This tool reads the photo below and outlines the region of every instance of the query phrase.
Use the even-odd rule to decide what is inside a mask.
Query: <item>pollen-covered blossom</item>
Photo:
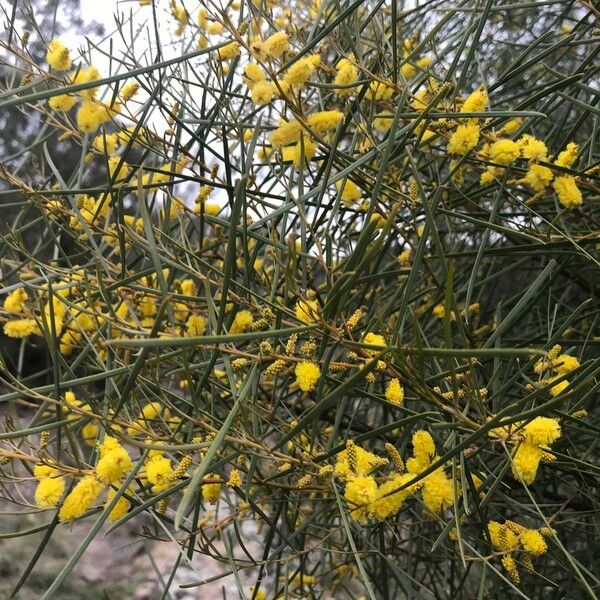
[[[117,444],[107,451],[103,453],[96,466],[96,474],[99,480],[105,483],[114,483],[120,480],[122,476],[133,468],[131,459],[126,449],[119,444]]]
[[[201,336],[205,334],[206,328],[206,320],[200,315],[191,315],[188,319],[186,323],[186,330],[185,335],[189,337]]]
[[[549,184],[552,181],[553,173],[551,169],[542,165],[531,164],[523,180],[528,185],[535,191],[538,192],[543,191]]]
[[[353,519],[360,523],[366,522],[369,511],[369,506],[377,500],[378,487],[374,477],[366,475],[355,475],[350,478],[346,485],[344,496],[350,505],[351,515]]]
[[[567,168],[571,167],[577,158],[578,150],[578,146],[575,142],[570,142],[564,150],[560,153],[554,163],[558,166]]]
[[[401,404],[404,398],[404,389],[401,384],[398,378],[393,378],[388,384],[385,391],[385,396],[388,401],[392,403],[397,405]]]
[[[72,84],[79,84],[90,83],[101,78],[100,71],[95,66],[91,65],[78,71],[72,79]],[[89,100],[93,100],[97,93],[99,87],[92,87],[83,89],[76,92],[83,98]]]
[[[121,518],[129,511],[130,506],[130,502],[122,493],[119,497],[108,516],[109,521],[114,522],[118,521]],[[116,495],[117,490],[110,487],[108,490],[106,499],[104,507],[108,507],[113,500]]]
[[[309,115],[307,119],[307,123],[311,129],[320,134],[325,133],[331,130],[336,129],[343,117],[343,113],[336,110],[329,110],[327,111],[322,111]]]
[[[312,391],[315,388],[321,374],[320,369],[317,364],[309,361],[302,361],[296,365],[295,369],[296,383],[300,389],[306,392]]]
[[[302,87],[312,76],[316,71],[320,64],[320,56],[317,54],[312,54],[301,58],[291,65],[286,71],[283,78],[283,87],[291,89]]]
[[[38,508],[52,508],[57,505],[65,489],[65,479],[61,476],[51,476],[42,478],[39,482],[35,492],[35,503]]]
[[[335,86],[340,86],[335,92],[340,96],[348,96],[356,92],[356,87],[347,87],[356,83],[358,76],[358,70],[349,58],[342,58],[336,66],[336,75],[333,82]]]
[[[354,473],[361,475],[369,474],[377,467],[386,462],[371,452],[359,446],[352,446],[352,452],[354,461],[350,461],[349,450],[344,450],[338,454],[334,469],[334,473],[339,476],[346,478],[350,476]]]
[[[414,475],[409,473],[400,474],[394,473],[391,479],[378,487],[375,500],[368,506],[369,513],[378,520],[382,520],[394,515],[399,511],[407,497],[414,492],[414,487],[410,486],[410,482],[414,479]]]
[[[296,303],[295,310],[295,314],[298,319],[304,323],[313,323],[317,321],[319,317],[319,305],[317,299],[301,299]]]
[[[36,322],[33,318],[27,318],[8,321],[4,324],[3,330],[5,335],[12,338],[24,338],[30,335],[38,332],[38,328]]]
[[[135,80],[131,80],[126,83],[121,90],[121,95],[122,99],[126,102],[128,101],[136,95],[138,91],[140,86]]]
[[[479,141],[480,131],[479,125],[475,123],[460,124],[450,138],[448,145],[448,153],[462,155],[466,153],[477,145]]]
[[[488,102],[488,96],[485,90],[479,89],[470,94],[464,101],[460,109],[460,113],[477,113],[482,112],[486,109]]]
[[[70,492],[63,502],[59,512],[59,521],[64,522],[71,521],[84,515],[86,511],[90,508],[104,489],[105,485],[94,475],[85,475]]]
[[[231,60],[236,57],[240,54],[240,50],[238,42],[233,41],[218,49],[218,55],[220,60],[223,61]]]
[[[100,103],[90,100],[88,101],[83,101],[77,113],[77,127],[84,133],[90,134],[97,130],[103,123],[107,122],[110,118],[109,114],[105,106]]]
[[[279,58],[289,49],[289,37],[286,32],[281,31],[273,34],[265,40],[265,50],[267,55],[272,58]]]
[[[508,139],[501,139],[503,140],[498,140],[492,143],[489,148],[489,154],[492,161],[498,163],[506,165],[512,162],[518,158],[520,153],[519,147],[516,142]]]
[[[171,460],[163,456],[162,452],[158,451],[154,451],[149,456],[145,463],[145,467],[146,477],[149,483],[152,484],[152,491],[155,493],[162,491],[168,487],[170,483],[170,478],[173,471],[172,467]]]
[[[582,195],[577,185],[574,177],[570,175],[563,175],[555,178],[553,184],[554,191],[555,191],[561,205],[568,209],[576,208],[582,204]]]
[[[206,483],[201,485],[202,496],[203,500],[210,504],[216,504],[220,498],[221,488],[221,483]]]
[[[298,121],[282,121],[277,129],[272,132],[270,138],[271,145],[275,148],[288,145],[298,141],[300,139],[303,129]]]
[[[293,145],[283,148],[282,153],[282,157],[284,161],[292,161],[296,169],[300,169],[304,163],[306,163],[312,159],[315,155],[317,146],[309,137],[303,135],[300,140]]]
[[[48,99],[48,103],[51,109],[60,112],[67,112],[73,108],[77,101],[76,97],[68,94],[59,94],[55,95]]]
[[[542,141],[528,134],[524,134],[518,141],[517,143],[520,149],[521,154],[525,159],[533,161],[543,160],[547,160],[547,155],[548,151],[545,143]]]
[[[276,90],[275,86],[271,82],[265,81],[258,81],[252,86],[251,93],[251,97],[254,104],[259,105],[264,105],[268,104],[272,100]]]
[[[336,188],[341,191],[341,199],[347,206],[351,205],[361,199],[362,194],[362,190],[359,186],[349,179],[341,180],[336,182]]]
[[[383,335],[372,333],[374,332],[367,332],[363,338],[363,343],[369,345],[374,346],[378,346],[384,348],[386,345],[385,339]],[[374,356],[379,352],[374,349],[366,349],[367,354]]]
[[[3,305],[4,310],[10,313],[17,314],[23,312],[25,303],[28,299],[28,295],[24,288],[20,287],[12,291],[5,299]]]
[[[53,39],[48,46],[46,54],[46,60],[52,69],[59,71],[66,71],[71,68],[72,62],[68,48],[58,39]]]
[[[247,310],[242,310],[237,313],[231,326],[229,332],[232,334],[242,333],[252,326],[254,319],[251,312]]]

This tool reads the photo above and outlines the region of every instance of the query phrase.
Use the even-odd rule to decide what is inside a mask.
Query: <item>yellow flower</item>
[[[366,475],[372,472],[378,466],[385,462],[374,454],[358,446],[354,446],[354,450],[356,457],[356,466],[355,473],[351,468],[347,450],[344,450],[338,454],[334,470],[335,474],[346,478],[354,474],[361,475]]]
[[[93,133],[101,125],[110,119],[109,113],[103,105],[97,102],[91,100],[87,101],[84,100],[81,105],[77,113],[77,127],[83,132],[89,134]]]
[[[383,101],[388,99],[392,97],[395,91],[394,87],[392,85],[385,82],[377,81],[372,81],[364,97],[368,100]]]
[[[239,44],[234,41],[218,49],[218,53],[220,61],[225,61],[230,60],[236,57],[240,54]]]
[[[542,449],[535,445],[527,442],[522,442],[518,448],[512,460],[512,472],[514,477],[527,485],[531,484],[535,479],[543,453]]]
[[[510,135],[514,133],[518,130],[522,123],[522,118],[513,118],[506,122],[506,123],[502,128],[503,132]]]
[[[566,149],[561,152],[555,162],[556,165],[567,168],[572,166],[575,161],[577,157],[578,149],[578,145],[572,142],[567,145]]]
[[[248,63],[244,70],[244,81],[247,86],[252,89],[255,84],[265,81],[266,77],[261,67],[255,63]]]
[[[154,492],[158,492],[167,488],[170,482],[170,477],[173,471],[170,460],[160,454],[154,454],[148,458],[145,464],[147,481],[153,485],[152,490]]]
[[[35,491],[35,500],[37,508],[51,508],[56,506],[65,489],[65,482],[64,478],[59,476],[60,477],[46,477],[41,479]]]
[[[412,440],[414,457],[409,459],[406,464],[407,468],[411,473],[418,474],[429,466],[435,458],[436,453],[434,441],[431,435],[426,430],[418,430],[413,436]]]
[[[7,337],[16,338],[24,338],[38,331],[37,325],[34,319],[30,318],[8,321],[4,324],[3,331]]]
[[[356,83],[358,76],[358,71],[355,65],[348,59],[346,58],[340,60],[340,61],[336,67],[336,75],[333,82],[337,86],[345,86],[336,90],[336,93],[341,96],[347,96],[351,95],[356,91],[356,87],[344,87]]]
[[[96,473],[99,480],[105,483],[113,483],[119,481],[122,476],[133,468],[131,459],[127,451],[119,445],[102,456],[99,460],[96,467]]]
[[[274,86],[271,82],[263,81],[257,81],[253,86],[251,92],[251,97],[254,104],[259,105],[264,105],[268,104],[272,100],[276,90]]]
[[[582,195],[573,176],[567,175],[556,177],[553,183],[553,187],[558,197],[560,204],[566,208],[571,209],[581,205],[582,203]]]
[[[300,169],[304,162],[308,162],[313,158],[316,151],[316,144],[306,136],[302,136],[302,140],[299,140],[295,145],[283,148],[282,155],[283,160],[287,162],[291,161],[297,169]]]
[[[385,339],[383,335],[368,332],[363,339],[363,343],[374,346],[378,346],[384,348],[386,345]],[[370,349],[365,349],[366,353],[374,357],[378,352],[378,350]]]
[[[551,387],[550,392],[553,397],[555,397],[559,395],[565,391],[568,387],[569,386],[569,382],[567,380],[563,380],[556,384]]]
[[[561,428],[557,419],[539,416],[535,418],[524,426],[521,432],[526,442],[538,446],[549,446],[559,438],[561,434]]]
[[[343,113],[336,110],[331,110],[327,111],[321,111],[308,116],[307,121],[308,125],[315,131],[321,134],[331,130],[336,129],[343,117]]]
[[[473,92],[466,98],[461,107],[460,112],[463,113],[477,113],[482,112],[486,109],[488,102],[488,98],[487,93],[483,90],[480,89]]]
[[[206,328],[206,321],[203,316],[197,315],[191,315],[188,319],[186,323],[186,336],[191,337],[204,335]]]
[[[311,300],[307,300],[301,299],[296,303],[295,310],[295,314],[298,319],[304,323],[315,323],[318,319],[318,313],[319,305],[317,299]]]
[[[296,383],[300,388],[302,390],[306,392],[312,391],[315,387],[321,374],[320,370],[317,364],[309,361],[302,361],[296,365],[295,369]]]
[[[502,164],[509,164],[518,158],[520,153],[518,144],[512,140],[504,139],[493,142],[489,148],[490,159],[494,162]]]
[[[389,383],[386,389],[385,394],[386,399],[390,402],[397,405],[401,404],[404,398],[404,390],[398,378],[393,378]]]
[[[366,521],[368,513],[368,506],[377,500],[378,487],[373,477],[364,475],[357,475],[349,479],[346,486],[344,494],[345,499],[349,502],[351,511],[352,518],[361,523]]]
[[[559,375],[563,375],[579,367],[580,363],[577,358],[566,354],[560,354],[556,359],[554,368]]]
[[[130,503],[124,495],[121,495],[118,499],[116,503],[113,507],[108,517],[109,521],[114,522],[118,521],[121,518],[127,513],[130,507]],[[116,495],[117,491],[111,487],[108,490],[106,499],[104,507],[107,507],[112,501]]]
[[[65,71],[71,68],[72,62],[69,51],[64,44],[57,39],[53,39],[48,46],[46,54],[46,60],[51,68],[57,71]]]
[[[350,205],[356,201],[360,200],[362,194],[362,190],[359,186],[349,179],[344,179],[336,182],[336,188],[341,191],[341,199],[346,205]]]
[[[98,80],[101,76],[99,71],[95,66],[90,66],[84,69],[81,69],[77,72],[72,80],[72,84],[78,84],[89,83]],[[98,87],[91,87],[79,91],[78,94],[82,96],[85,99],[90,100],[94,99],[98,90]]]
[[[399,511],[408,495],[414,490],[409,486],[401,490],[398,489],[409,483],[415,476],[406,472],[405,474],[394,474],[391,480],[381,485],[377,490],[376,498],[369,506],[369,512],[377,519],[382,520],[394,515]]]
[[[490,521],[488,524],[488,530],[492,544],[494,547],[503,552],[508,552],[515,549],[518,544],[518,536],[510,529],[505,525],[495,521]]]
[[[280,58],[289,46],[289,39],[287,33],[283,32],[276,32],[269,37],[265,42],[265,51],[268,56],[272,58]]]
[[[126,102],[133,98],[138,91],[140,86],[135,80],[131,80],[126,83],[121,90],[121,95],[122,99]]]
[[[61,112],[68,112],[75,105],[77,101],[75,97],[68,94],[59,94],[52,97],[48,99],[48,103],[51,109]]]
[[[55,468],[49,465],[41,464],[36,464],[33,471],[34,477],[39,481],[43,480],[42,479],[54,477],[58,475],[59,471]]]
[[[4,310],[11,313],[17,314],[23,311],[25,302],[28,300],[28,295],[24,288],[16,288],[5,298],[3,306]]]
[[[446,475],[441,467],[429,475],[425,478],[422,493],[423,501],[427,507],[431,509],[434,513],[438,514],[453,503],[454,495],[454,486],[452,480]]]
[[[209,483],[205,484],[202,484],[202,497],[204,501],[210,504],[216,504],[220,497],[221,488],[221,484],[217,483]]]
[[[536,530],[527,529],[519,535],[519,539],[524,550],[536,556],[539,556],[543,554],[547,551],[547,544],[540,532]]]
[[[118,143],[119,138],[116,133],[111,134],[105,134],[99,135],[94,139],[93,143],[93,147],[97,150],[102,153],[108,154],[112,154],[117,151]],[[109,166],[110,169],[110,163]]]
[[[528,134],[524,134],[517,142],[519,146],[521,154],[525,159],[537,161],[538,160],[547,160],[547,148],[544,142]]]
[[[275,148],[288,145],[298,141],[300,139],[303,129],[299,122],[295,121],[290,121],[288,122],[282,121],[277,129],[272,132],[270,138],[271,145]]]
[[[250,311],[246,310],[242,310],[237,313],[232,324],[230,329],[230,333],[233,334],[241,333],[251,327],[254,322],[254,319]]]
[[[448,154],[465,154],[477,145],[479,141],[480,130],[479,125],[472,123],[459,125],[450,138],[448,145]]]
[[[298,88],[304,85],[316,71],[320,63],[320,58],[318,54],[313,54],[304,57],[298,60],[287,69],[283,78],[283,88]]]
[[[528,185],[535,191],[539,192],[544,190],[552,180],[553,176],[551,169],[542,165],[532,164],[529,168],[523,180]]]
[[[95,475],[86,475],[76,485],[65,499],[59,511],[59,520],[62,522],[71,521],[84,515],[98,497],[104,488],[104,484],[97,479]]]

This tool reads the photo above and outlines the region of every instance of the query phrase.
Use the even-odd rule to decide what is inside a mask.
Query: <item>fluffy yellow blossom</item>
[[[460,124],[450,138],[448,144],[448,152],[451,154],[465,154],[479,143],[480,128],[476,123]]]
[[[346,485],[344,496],[348,502],[352,518],[361,523],[366,521],[370,505],[377,500],[377,496],[378,488],[374,478],[366,475],[357,475],[350,478]]]
[[[494,521],[490,521],[487,526],[491,541],[494,547],[503,552],[508,552],[514,550],[518,546],[519,540],[517,535],[509,528],[504,524]]]
[[[151,456],[150,455],[145,464],[146,475],[148,482],[152,484],[152,491],[156,493],[161,491],[167,488],[170,482],[170,478],[173,471],[170,460],[160,454],[156,454]]]
[[[92,65],[84,69],[80,69],[75,75],[72,80],[72,84],[79,84],[90,83],[101,78],[101,74],[97,68]],[[79,91],[78,94],[82,96],[85,99],[90,100],[94,99],[98,90],[98,87],[91,87]]]
[[[270,138],[271,145],[275,148],[286,146],[299,140],[303,130],[301,125],[296,121],[292,121],[288,122],[282,121],[277,129],[272,132]]]
[[[382,520],[398,513],[405,500],[413,491],[412,487],[408,485],[415,476],[409,473],[401,474],[395,473],[390,480],[379,486],[377,490],[376,499],[369,505],[368,509],[371,515],[377,519]],[[408,486],[403,489],[399,489],[404,486]]]
[[[557,383],[551,387],[550,392],[553,397],[555,397],[561,394],[568,388],[569,384],[568,380],[564,380]],[[557,378],[552,378],[555,379]]]
[[[118,521],[121,518],[128,512],[130,507],[130,503],[124,495],[121,495],[113,507],[108,517],[109,521],[114,522]],[[108,490],[106,499],[105,504],[106,508],[112,501],[116,495],[117,491],[111,487]]]
[[[345,58],[340,60],[336,67],[336,75],[333,82],[336,85],[341,87],[335,91],[340,96],[348,96],[356,92],[356,87],[346,87],[355,84],[358,78],[358,69],[349,59]]]
[[[560,375],[563,375],[575,369],[579,368],[580,364],[579,360],[575,357],[571,356],[567,354],[560,354],[556,359],[553,366],[554,370]]]
[[[539,556],[547,552],[547,545],[542,535],[539,531],[532,529],[527,529],[519,534],[519,540],[524,550],[535,556]]]
[[[347,478],[353,474],[362,475],[370,474],[374,469],[385,462],[374,454],[358,446],[354,446],[353,450],[356,459],[355,470],[352,469],[348,454],[348,450],[344,450],[337,455],[336,463],[334,469],[334,473],[339,476]]]
[[[577,157],[578,151],[578,144],[572,142],[567,145],[566,149],[559,153],[558,157],[555,161],[555,165],[567,168],[571,167],[575,161]]]
[[[59,520],[62,522],[68,522],[80,517],[90,508],[104,489],[104,484],[97,479],[95,475],[85,475],[71,491],[65,499],[59,511]]]
[[[206,328],[206,321],[203,316],[197,315],[191,315],[188,319],[186,323],[186,336],[190,337],[201,336],[205,334]]]
[[[519,147],[516,142],[508,139],[501,139],[503,140],[498,140],[492,143],[489,148],[489,154],[492,161],[501,164],[509,164],[518,158],[520,153]]]
[[[93,147],[100,152],[108,154],[112,154],[117,150],[118,146],[119,139],[116,133],[111,134],[105,134],[99,135],[94,139],[93,143]]]
[[[248,63],[244,70],[244,82],[250,89],[257,83],[265,81],[266,77],[264,71],[258,64],[254,63]]]
[[[317,299],[301,299],[296,303],[295,310],[295,314],[298,319],[304,323],[313,323],[318,320],[319,312],[318,314],[319,306]]]
[[[221,488],[221,484],[217,483],[206,483],[201,486],[202,493],[202,497],[204,501],[210,504],[216,504],[220,498]]]
[[[237,313],[232,324],[230,329],[230,333],[233,334],[241,333],[248,329],[254,323],[254,319],[251,312],[247,310],[242,310]]]
[[[25,303],[28,299],[28,295],[24,288],[15,288],[5,299],[3,305],[4,310],[10,313],[17,314],[23,312],[24,307]]]
[[[512,473],[517,480],[520,480],[527,485],[531,484],[535,480],[540,462],[543,456],[543,451],[536,445],[526,442],[522,442],[519,446],[512,460]]]
[[[308,124],[311,129],[320,134],[324,133],[331,130],[336,129],[338,125],[343,118],[343,113],[336,110],[331,110],[327,111],[321,111],[308,116],[307,121]]]
[[[427,507],[437,514],[441,512],[446,508],[452,505],[454,496],[454,485],[452,481],[440,467],[425,478],[422,491],[422,495],[423,501]]]
[[[517,142],[522,156],[526,159],[536,161],[543,160],[547,160],[547,148],[544,142],[528,134],[524,134]]]
[[[72,109],[75,104],[77,100],[75,97],[68,94],[58,94],[48,99],[48,103],[51,109],[61,112],[67,112]]]
[[[403,387],[400,382],[398,378],[393,378],[389,383],[385,391],[385,396],[388,401],[392,403],[397,405],[401,404],[404,398],[404,391]]]
[[[65,481],[63,477],[59,476],[53,477],[45,477],[40,480],[35,492],[35,503],[38,508],[52,508],[57,505],[65,489]]]
[[[268,104],[272,100],[276,90],[274,85],[270,82],[264,81],[258,81],[252,86],[251,93],[251,97],[254,104],[259,105],[264,105]]]
[[[488,103],[488,97],[486,92],[482,89],[478,89],[470,94],[465,100],[462,105],[460,111],[462,113],[477,113],[485,111]]]
[[[368,332],[364,337],[362,341],[366,344],[374,346],[385,347],[386,345],[385,339],[383,335]],[[372,356],[376,355],[379,351],[372,349],[365,349],[366,353]]]
[[[285,32],[281,31],[273,34],[265,40],[265,51],[268,56],[272,58],[279,58],[289,49],[289,40],[288,36]]]
[[[494,175],[494,170],[489,168],[484,171],[480,177],[480,184],[481,186],[492,184],[495,178]]]
[[[435,458],[436,454],[434,441],[431,435],[426,430],[418,430],[413,436],[412,440],[414,457],[407,459],[406,465],[409,472],[417,474],[429,467],[432,462]]]
[[[39,463],[35,465],[33,472],[34,477],[39,481],[46,478],[51,478],[59,475],[59,471],[57,469],[49,465]]]
[[[509,135],[514,134],[518,130],[522,123],[523,119],[521,118],[513,118],[506,122],[506,123],[502,128],[503,132]]]
[[[368,100],[382,101],[387,100],[392,97],[395,91],[394,87],[392,85],[385,82],[377,81],[372,81],[364,97]]]
[[[535,191],[538,192],[543,191],[549,184],[552,180],[553,176],[551,169],[542,165],[532,164],[529,168],[523,180],[528,185]]]
[[[71,68],[72,62],[68,48],[58,39],[53,39],[48,46],[46,54],[46,60],[51,68],[57,71],[66,71]]]
[[[31,318],[27,318],[9,321],[4,324],[3,330],[5,335],[12,338],[24,338],[39,331],[35,320]]]
[[[302,361],[296,365],[295,369],[296,383],[300,388],[302,390],[306,392],[312,391],[315,387],[319,379],[321,372],[317,364],[309,361]]]
[[[140,86],[135,80],[131,80],[126,83],[121,90],[121,96],[123,101],[127,102],[136,95],[138,91]]]
[[[110,119],[109,114],[105,107],[101,103],[90,100],[88,101],[83,101],[77,113],[77,127],[84,133],[91,134],[101,125]]]
[[[82,438],[86,444],[93,447],[96,443],[99,431],[98,425],[94,422],[89,422],[82,428],[81,433]]]
[[[341,180],[336,182],[336,188],[341,191],[341,199],[345,204],[349,206],[361,199],[362,194],[362,190],[359,186],[349,179]]]
[[[524,426],[521,432],[526,442],[538,446],[549,446],[559,438],[561,434],[561,430],[558,419],[539,416],[535,418]]]
[[[240,54],[240,50],[238,42],[233,41],[218,49],[218,53],[220,61],[225,61],[230,60],[236,57]]]
[[[582,195],[573,176],[567,175],[555,177],[553,184],[554,191],[555,191],[561,205],[568,209],[574,208],[582,204]]]
[[[316,71],[320,64],[320,57],[316,54],[312,54],[301,58],[289,67],[286,71],[283,78],[283,84],[284,88],[298,88],[304,85]]]
[[[297,169],[301,168],[303,164],[311,160],[314,156],[316,152],[316,144],[311,139],[306,136],[302,136],[300,141],[293,145],[282,149],[282,159],[287,162],[291,161]]]
[[[119,445],[112,449],[99,459],[96,468],[96,474],[99,480],[105,483],[114,483],[120,480],[122,476],[133,468],[131,459],[126,449]]]

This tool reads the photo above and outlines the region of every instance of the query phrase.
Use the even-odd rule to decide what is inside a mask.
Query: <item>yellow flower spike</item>
[[[348,206],[349,206],[358,201],[359,201],[362,195],[362,189],[352,181],[349,178],[344,180],[340,180],[336,182],[336,187],[341,193],[341,200]]]
[[[553,172],[547,167],[540,165],[532,164],[523,179],[524,183],[530,186],[534,191],[539,192],[543,191],[550,183],[554,176]]]
[[[540,556],[547,552],[547,544],[543,536],[538,530],[527,529],[519,534],[519,540],[524,550],[535,556]]]
[[[219,501],[221,490],[221,483],[202,483],[201,488],[202,496],[203,500],[209,504],[215,504]]]
[[[321,111],[308,116],[307,121],[310,128],[320,134],[336,129],[339,123],[340,123],[344,116],[342,112],[335,110],[331,110],[327,111]]]
[[[459,112],[464,113],[477,113],[485,111],[488,103],[488,98],[487,93],[483,90],[479,89],[470,94],[464,101]]]
[[[200,315],[191,315],[188,319],[186,323],[186,328],[185,335],[188,337],[203,336],[206,330],[206,320]]]
[[[129,500],[122,494],[118,499],[116,503],[109,514],[108,518],[110,522],[115,522],[122,518],[129,511],[130,505]],[[107,507],[112,501],[116,495],[117,491],[111,487],[108,490],[106,499],[104,507]]]
[[[547,160],[547,155],[548,151],[545,143],[542,141],[528,134],[524,134],[517,142],[522,156],[526,159],[532,161]]]
[[[572,142],[567,145],[566,149],[561,152],[560,153],[555,161],[555,165],[567,168],[571,167],[575,161],[577,157],[578,151],[578,145]]]
[[[394,404],[399,405],[403,402],[404,396],[404,390],[398,378],[393,378],[388,384],[385,391],[385,396],[388,401]]]
[[[561,205],[567,209],[572,209],[582,205],[582,194],[578,187],[574,177],[569,175],[564,175],[555,178],[553,184],[554,191],[555,191]]]
[[[318,309],[319,311],[319,305],[317,299],[309,299],[305,300],[300,298],[295,307],[295,316],[301,321],[308,324],[316,322],[319,316]]]
[[[518,448],[512,460],[512,472],[515,479],[520,480],[527,485],[531,484],[535,480],[543,452],[539,447],[523,441]]]
[[[459,125],[450,138],[448,145],[448,153],[462,155],[466,153],[477,145],[479,141],[480,131],[479,125],[472,123]]]
[[[34,333],[38,333],[38,329],[35,319],[30,318],[8,321],[4,324],[3,329],[4,333],[7,337],[19,339],[25,338]]]
[[[35,502],[37,507],[42,509],[55,507],[58,503],[65,490],[65,481],[63,477],[59,476],[41,478],[35,492]]]
[[[378,520],[383,520],[392,516],[398,513],[407,497],[414,491],[409,485],[415,476],[406,472],[405,474],[394,474],[392,478],[377,488],[376,498],[368,507],[370,514]],[[399,489],[407,485],[404,489]]]
[[[97,479],[95,475],[86,475],[76,485],[65,499],[59,511],[59,520],[62,522],[69,522],[84,515],[87,510],[93,505],[95,501],[104,489],[105,485]]]
[[[425,478],[422,493],[423,501],[427,507],[435,513],[440,514],[446,508],[452,505],[454,497],[454,485],[451,479],[446,475],[441,467],[429,475]]]
[[[129,455],[125,448],[119,445],[112,449],[99,459],[96,468],[96,474],[99,480],[105,483],[114,483],[120,480],[122,476],[133,468],[133,464]]]
[[[57,39],[53,39],[48,46],[46,54],[46,60],[51,68],[57,71],[66,71],[71,68],[72,62],[69,51],[61,41]]]
[[[559,438],[561,434],[561,430],[558,419],[539,416],[535,418],[523,427],[521,431],[526,443],[532,444],[538,446],[549,446]]]
[[[283,31],[272,34],[265,42],[265,51],[268,56],[272,58],[279,58],[289,49],[289,36]]]
[[[286,71],[283,78],[283,87],[296,88],[302,87],[312,76],[316,71],[320,64],[320,57],[316,54],[312,54],[301,58],[289,67]]]
[[[363,337],[363,343],[374,346],[378,346],[382,348],[382,349],[386,347],[385,337],[382,335],[369,332]],[[372,349],[365,349],[365,352],[371,356],[378,354],[378,350]]]
[[[345,499],[348,501],[351,512],[351,517],[358,522],[362,523],[366,522],[370,505],[377,500],[378,487],[373,476],[357,475],[350,478],[347,483],[344,494]]]
[[[247,310],[242,310],[237,313],[231,326],[229,332],[232,334],[242,333],[252,326],[254,322],[254,318],[251,312]]]
[[[491,144],[489,148],[489,154],[492,161],[498,163],[506,165],[516,160],[520,154],[520,149],[516,142],[506,139],[499,140]]]
[[[309,361],[301,361],[295,368],[296,383],[302,391],[308,392],[313,390],[316,386],[321,374],[321,372],[317,364]]]

